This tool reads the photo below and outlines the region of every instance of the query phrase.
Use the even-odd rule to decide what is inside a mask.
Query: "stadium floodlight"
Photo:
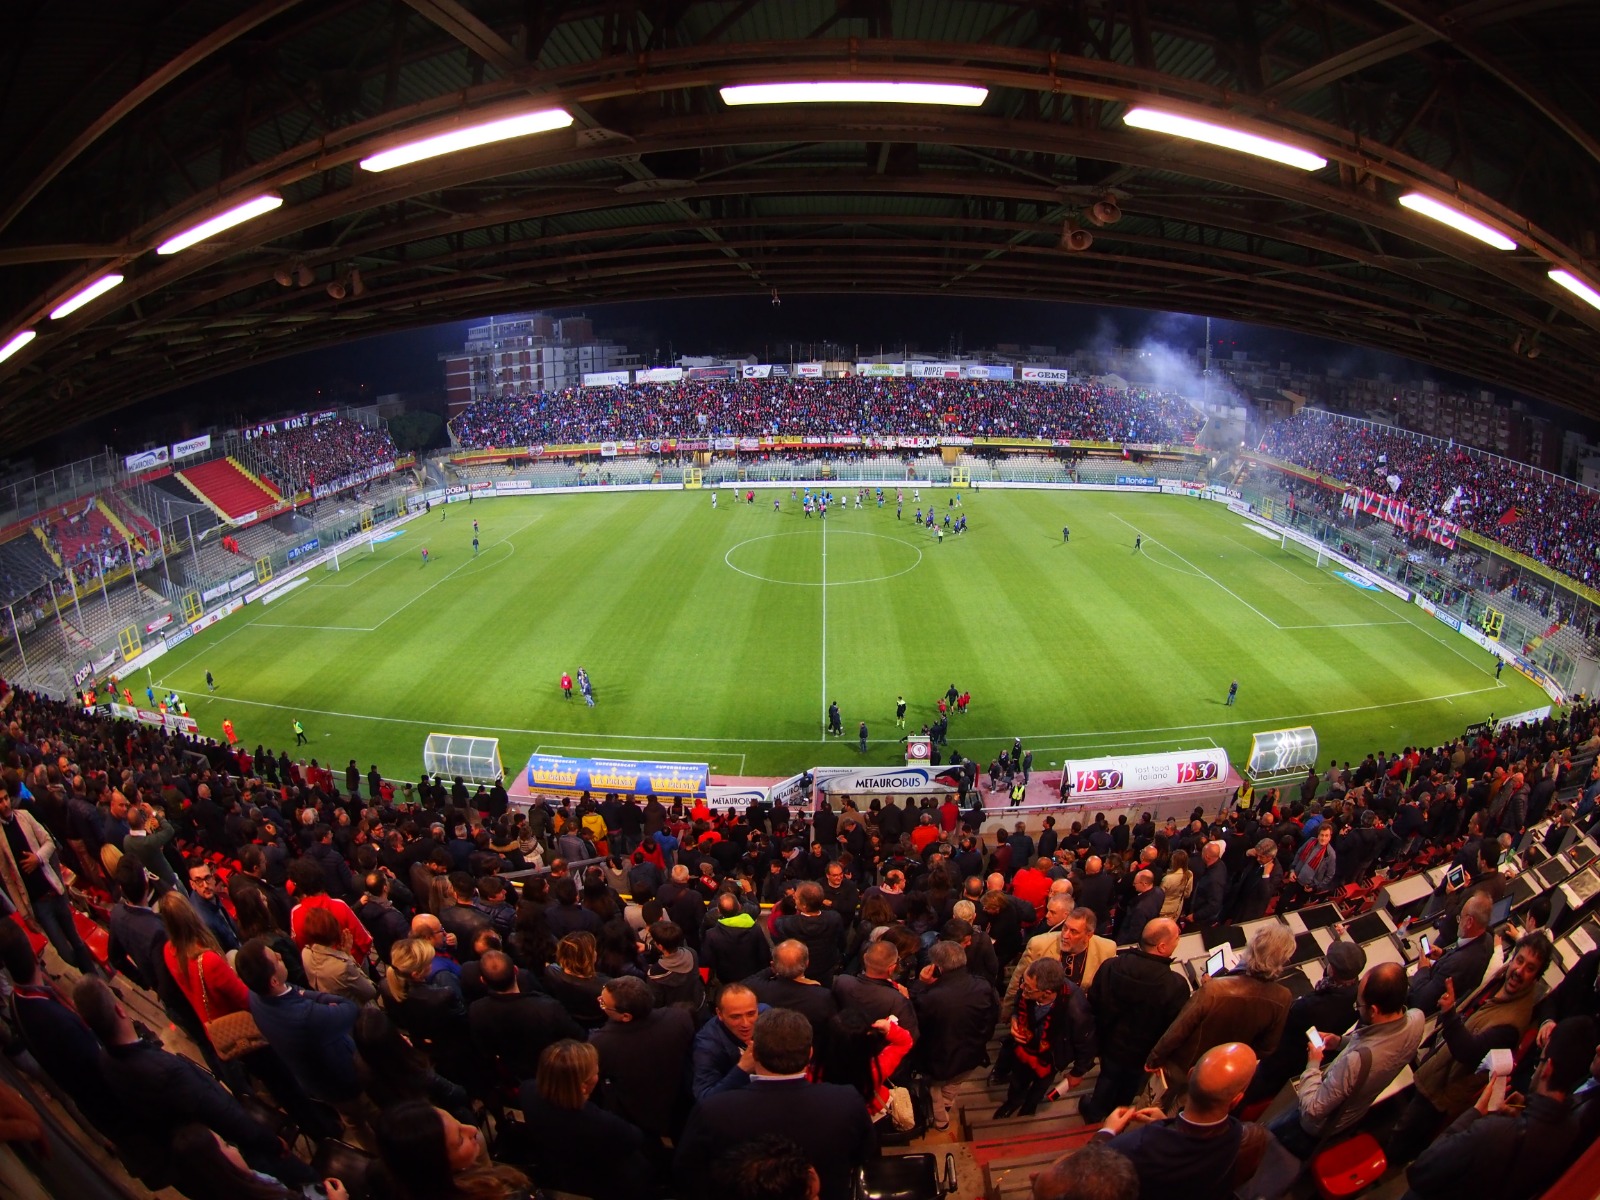
[[[723,102],[731,106],[808,103],[888,103],[976,107],[983,104],[988,94],[988,88],[974,85],[919,82],[868,81],[847,80],[773,83],[722,86],[719,90]]]
[[[1553,269],[1548,272],[1548,278],[1575,295],[1591,306],[1600,309],[1600,294],[1593,287],[1571,272],[1564,269]],[[4,352],[0,352],[0,358],[4,358]]]
[[[451,153],[567,127],[573,123],[572,115],[561,108],[546,108],[501,117],[491,120],[453,128],[379,152],[360,161],[360,166],[367,171],[379,172]]]
[[[122,283],[125,276],[115,273],[109,273],[98,278],[64,300],[50,314],[51,319],[62,319]]]
[[[1317,170],[1327,165],[1326,158],[1296,146],[1257,135],[1232,126],[1218,124],[1162,110],[1137,105],[1127,111],[1122,118],[1126,124],[1144,130],[1163,133],[1250,155],[1307,171]]]
[[[176,234],[157,247],[157,255],[171,255],[207,240],[215,235],[280,207],[284,201],[279,194],[268,192],[252,197]]]
[[[1516,243],[1505,235],[1476,219],[1427,195],[1416,192],[1409,192],[1399,197],[1399,204],[1407,209],[1446,225],[1496,249],[1507,251],[1516,249]]]
[[[0,362],[4,361],[19,351],[36,337],[36,332],[30,329],[25,329],[17,333],[0,347]]]

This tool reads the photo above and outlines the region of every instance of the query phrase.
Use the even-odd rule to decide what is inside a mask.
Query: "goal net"
[[[1319,570],[1328,567],[1330,562],[1321,544],[1308,545],[1287,536],[1283,536],[1279,538],[1282,551],[1289,558],[1298,560]]]
[[[341,569],[341,559],[361,554],[363,550],[369,555],[376,553],[376,541],[364,538],[358,541],[347,544],[332,551],[324,563],[324,570],[336,572]]]

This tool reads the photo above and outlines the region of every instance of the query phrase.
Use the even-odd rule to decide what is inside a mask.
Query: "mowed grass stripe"
[[[745,757],[747,771],[777,774],[824,761],[853,761],[855,723],[869,721],[873,762],[900,761],[892,702],[904,691],[912,730],[932,719],[934,699],[953,682],[974,694],[972,713],[952,723],[951,743],[984,762],[1019,733],[1083,751],[1141,741],[1204,745],[1212,738],[1241,758],[1253,729],[1276,727],[1290,714],[1311,713],[1326,751],[1344,756],[1457,734],[1466,721],[1541,705],[1543,693],[1512,672],[1496,687],[1490,657],[1408,605],[1346,585],[1257,535],[1225,507],[1155,495],[983,491],[962,496],[971,531],[938,544],[909,519],[896,522],[892,504],[829,516],[829,689],[842,706],[850,746],[820,747],[821,587],[767,582],[729,569],[727,554],[742,570],[795,584],[820,580],[820,520],[804,521],[784,490],[780,515],[766,490],[753,506],[724,502],[713,512],[706,493],[592,494],[482,501],[414,521],[404,537],[344,556],[362,575],[312,571],[311,583],[265,609],[252,608],[194,638],[155,666],[159,683],[183,690],[207,733],[229,715],[246,741],[280,747],[298,710],[314,740],[305,752],[340,764],[352,756],[404,778],[415,771],[424,734],[433,728],[500,730],[505,761],[518,766],[537,744],[661,746],[662,757]],[[556,679],[582,663],[595,677],[598,708],[562,701]],[[1135,554],[1126,521],[1153,534],[1173,555]],[[1221,704],[1232,677],[1242,681],[1238,707]],[[480,519],[481,559],[471,561],[472,518]],[[942,518],[949,492],[923,490]],[[1188,573],[1202,567],[1237,595]],[[218,678],[218,696],[204,692],[206,668]],[[1061,524],[1073,526],[1072,543],[1060,545]],[[424,543],[436,561],[420,567]]]

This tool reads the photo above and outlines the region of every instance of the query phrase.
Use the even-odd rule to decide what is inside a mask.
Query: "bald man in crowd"
[[[1251,1178],[1259,1167],[1269,1136],[1263,1126],[1245,1124],[1230,1113],[1245,1091],[1257,1066],[1257,1055],[1242,1042],[1220,1044],[1202,1055],[1188,1075],[1187,1101],[1177,1115],[1167,1119],[1159,1108],[1132,1109],[1129,1105],[1115,1109],[1095,1137],[1131,1160],[1140,1182],[1140,1200],[1181,1197],[1185,1200],[1228,1200],[1236,1188]]]

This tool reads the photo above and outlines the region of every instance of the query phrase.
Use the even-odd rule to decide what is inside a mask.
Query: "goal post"
[[[1306,563],[1319,570],[1326,568],[1331,562],[1321,544],[1309,545],[1283,534],[1279,539],[1280,547],[1286,556]]]

